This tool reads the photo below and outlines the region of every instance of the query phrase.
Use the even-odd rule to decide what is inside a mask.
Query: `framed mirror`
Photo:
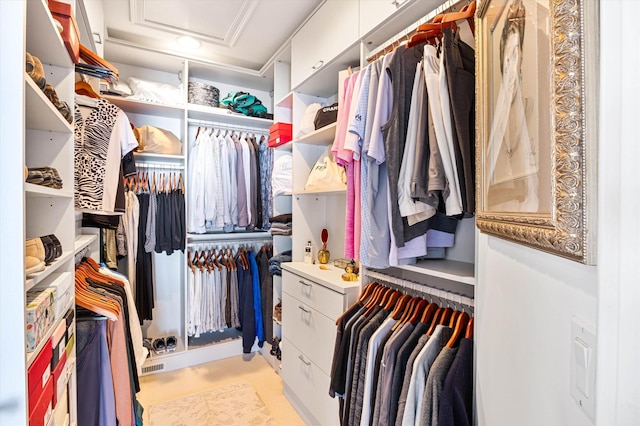
[[[595,150],[595,140],[589,140],[597,115],[586,106],[593,90],[589,78],[595,75],[591,69],[596,63],[590,40],[586,40],[584,0],[483,0],[478,7],[476,17],[476,52],[477,200],[477,226],[483,232],[533,247],[577,261],[590,264],[595,263],[595,210],[587,202],[592,198],[595,206],[595,164],[590,164]]]

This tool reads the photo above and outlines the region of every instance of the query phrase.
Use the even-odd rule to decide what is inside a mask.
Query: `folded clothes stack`
[[[291,250],[289,250],[273,256],[269,261],[269,273],[272,275],[282,275],[281,262],[290,262],[292,259],[292,254]]]
[[[61,178],[58,172],[55,168],[49,167],[39,167],[35,168],[28,168],[28,175],[26,181],[28,183],[35,184],[52,188],[57,189],[62,189],[63,183]]]
[[[273,217],[269,219],[271,226],[270,230],[272,235],[291,235],[292,231],[292,213],[283,214]]]

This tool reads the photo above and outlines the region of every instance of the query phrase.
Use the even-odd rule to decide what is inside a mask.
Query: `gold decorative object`
[[[328,233],[327,229],[323,229],[321,233],[322,249],[318,251],[318,260],[320,264],[326,264],[329,262],[330,256],[330,251],[326,249],[327,245],[328,237]]]
[[[526,3],[521,0],[484,0],[479,5],[476,17],[476,104],[477,226],[483,232],[587,264],[595,263],[595,203],[587,203],[595,194],[595,144],[597,109],[593,97],[596,93],[597,37],[597,4],[583,0],[541,0]]]

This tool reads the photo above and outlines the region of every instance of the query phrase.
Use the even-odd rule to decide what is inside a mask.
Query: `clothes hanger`
[[[475,38],[474,18],[476,9],[476,1],[474,0],[466,6],[462,8],[460,12],[448,13],[442,18],[442,23],[450,23],[454,22],[458,20],[466,20],[468,23],[471,31]]]
[[[414,311],[416,306],[421,299],[417,297],[412,297],[412,299],[408,302],[406,307],[403,312],[403,313],[396,323],[392,326],[391,330],[396,330],[400,326],[405,323],[407,318],[412,315]]]
[[[391,292],[386,302],[383,306],[383,309],[388,312],[391,311],[398,301],[403,295],[400,291],[394,290],[395,291]]]
[[[81,81],[75,82],[74,91],[76,94],[86,96],[90,98],[96,99],[100,99],[102,98],[100,94],[96,93],[92,86],[85,80],[86,77],[82,74],[80,74]]]
[[[472,339],[474,334],[474,317],[470,317],[466,327],[465,336],[466,339]]]
[[[447,324],[453,312],[453,309],[450,307],[446,307],[448,308],[445,308],[441,316],[439,324],[442,325],[443,325]]]
[[[453,348],[458,343],[459,339],[463,336],[463,332],[467,326],[469,320],[469,316],[466,312],[462,312],[458,317],[454,327],[454,331],[446,345],[449,348]]]
[[[454,310],[449,320],[449,327],[452,328],[455,326],[458,317],[461,312],[459,311]]]
[[[423,311],[420,321],[421,322],[428,325],[434,316],[438,308],[437,304],[433,303],[430,303]]]
[[[427,335],[431,336],[433,333],[436,327],[439,323],[439,320],[444,310],[442,307],[438,307],[435,313],[432,318],[430,326],[426,333]]]
[[[430,305],[428,301],[424,299],[419,299],[421,300],[417,303],[411,316],[407,318],[406,322],[410,323],[415,325],[422,316],[424,312],[425,309]]]
[[[409,302],[412,298],[409,294],[405,294],[400,297],[396,303],[393,311],[391,312],[390,317],[396,320],[397,320],[401,317]]]

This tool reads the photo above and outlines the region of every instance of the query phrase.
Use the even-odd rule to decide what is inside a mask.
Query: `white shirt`
[[[240,140],[242,148],[243,161],[246,191],[247,205],[247,210],[248,222],[252,223],[251,211],[253,203],[255,203],[255,200],[252,200],[251,193],[251,166],[250,168],[251,160],[251,153],[249,148],[248,143],[243,136]]]
[[[424,58],[423,62],[428,94],[438,147],[439,148],[447,182],[447,190],[444,194],[446,214],[450,216],[462,213],[461,194],[453,150],[452,131],[448,94],[448,90],[442,91],[446,86],[446,74],[443,82],[440,63],[437,57],[435,47],[427,44],[424,49]]]

